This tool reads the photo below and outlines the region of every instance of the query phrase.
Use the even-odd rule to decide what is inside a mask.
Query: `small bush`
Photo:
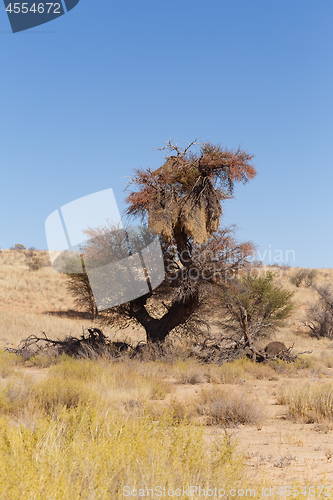
[[[322,353],[321,351],[321,359],[324,364],[329,368],[333,368],[333,355],[327,352],[323,351]]]
[[[44,267],[50,266],[50,261],[47,259],[43,258],[42,254],[33,249],[29,249],[29,250],[25,252],[26,260],[26,264],[28,267],[30,271],[36,271]]]
[[[311,335],[317,338],[327,337],[328,338],[333,339],[333,293],[331,288],[327,287],[322,287],[320,288],[315,288],[319,296],[319,300],[312,306],[308,310],[306,320],[302,323],[311,331]]]
[[[276,378],[276,374],[273,368],[267,364],[265,363],[256,363],[249,359],[247,359],[246,361],[245,359],[244,367],[245,373],[249,374],[251,377],[260,380],[266,379],[271,380]]]
[[[71,379],[88,382],[100,381],[108,372],[99,364],[89,359],[74,359],[67,356],[63,355],[59,363],[54,366],[50,369],[49,373],[51,377],[63,377],[64,381]]]
[[[284,360],[277,359],[273,361],[269,361],[269,366],[278,374],[288,376],[296,376],[300,374],[306,376],[311,375],[316,376],[320,376],[321,370],[321,365],[317,363],[315,359],[311,357],[307,356],[300,356],[291,363]]]
[[[306,287],[308,287],[312,286],[317,275],[317,271],[315,270],[303,269],[299,269],[295,274],[290,277],[290,281],[294,286],[299,287],[300,287],[303,282]]]
[[[264,276],[254,276],[249,274],[240,279],[235,285],[234,291],[228,292],[225,297],[225,301],[230,317],[226,322],[222,322],[222,327],[232,332],[237,332],[243,335],[244,327],[242,310],[246,310],[247,320],[248,332],[253,339],[269,334],[277,329],[277,327],[283,326],[284,322],[291,314],[294,308],[292,301],[293,293],[286,290],[274,284],[274,275],[271,271]]]
[[[56,353],[46,352],[48,353],[41,353],[31,357],[26,361],[26,365],[31,367],[46,368],[55,364],[59,362],[59,359]]]
[[[314,282],[317,275],[317,270],[308,270],[305,276],[304,281],[306,287],[308,287],[312,286]]]
[[[15,370],[15,366],[18,365],[22,364],[23,361],[21,357],[17,356],[14,354],[9,353],[0,349],[0,376],[1,378],[5,378],[9,376],[10,375],[14,374]]]
[[[211,365],[206,367],[206,376],[209,382],[214,383],[220,383],[224,384],[237,383],[242,382],[245,377],[244,362],[245,361],[243,358],[230,362],[224,362],[221,366],[215,365]]]
[[[15,244],[15,246],[14,247],[10,247],[11,250],[19,251],[23,251],[27,249],[26,248],[23,244]]]
[[[176,372],[175,376],[179,384],[189,384],[193,385],[203,383],[207,381],[204,373],[200,366],[196,362],[183,361],[179,361],[176,365]]]
[[[94,405],[98,399],[96,392],[79,382],[81,381],[71,379],[67,380],[61,377],[53,377],[32,386],[31,391],[31,398],[36,401],[37,406],[44,412],[50,416],[57,415],[62,408],[76,408],[80,406],[85,406]]]
[[[204,414],[207,418],[207,423],[212,425],[231,426],[242,424],[250,424],[255,425],[259,424],[262,418],[261,411],[258,403],[243,392],[228,391],[220,387],[215,387],[208,389],[203,389],[199,397],[197,409],[199,413]]]
[[[173,423],[178,424],[185,422],[190,422],[193,416],[197,414],[196,408],[194,407],[192,402],[187,400],[185,401],[181,401],[175,398],[172,398],[168,407],[168,412],[171,416]]]
[[[299,287],[302,283],[304,279],[304,276],[305,274],[303,269],[299,270],[295,273],[295,274],[290,277],[290,281],[294,286]]]

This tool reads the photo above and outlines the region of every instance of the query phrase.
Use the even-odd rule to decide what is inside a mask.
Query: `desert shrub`
[[[10,247],[11,250],[19,251],[23,251],[27,249],[26,248],[23,244],[15,244],[15,246],[14,247]]]
[[[43,415],[47,414],[54,418],[63,407],[93,406],[100,409],[111,409],[115,407],[126,412],[137,412],[137,406],[141,408],[151,400],[161,400],[173,391],[174,383],[163,380],[162,375],[148,376],[141,375],[138,364],[130,361],[115,363],[101,359],[94,362],[88,359],[79,360],[70,358],[64,356],[61,361],[48,368],[42,380],[38,384],[25,378],[16,378],[0,388],[0,414],[10,414],[16,417],[22,414],[34,412]]]
[[[313,285],[314,282],[317,275],[317,270],[313,269],[314,270],[307,270],[306,274],[304,278],[304,280],[305,286],[309,287]]]
[[[246,393],[239,391],[234,391],[226,390],[222,387],[215,387],[207,389],[203,389],[198,399],[198,404],[197,408],[198,412],[207,417],[207,423],[215,425],[230,426],[241,424],[259,424],[262,418],[261,410],[258,402],[249,397]]]
[[[299,287],[302,283],[304,279],[305,274],[305,270],[301,269],[294,274],[290,277],[290,281],[294,286]]]
[[[288,412],[289,417],[295,420],[304,420],[309,423],[318,422],[322,419],[326,419],[333,420],[333,384],[324,382],[310,383],[312,384],[307,383],[298,387],[292,386],[281,388],[277,394],[277,403],[283,405],[288,405]]]
[[[32,367],[45,368],[46,368],[55,364],[59,362],[59,358],[57,354],[58,353],[54,353],[50,352],[43,353],[39,353],[29,358],[26,362],[26,366]]]
[[[65,379],[61,377],[52,377],[33,385],[31,389],[31,398],[35,401],[37,406],[44,412],[49,415],[56,415],[63,408],[76,408],[80,406],[84,407],[95,404],[98,398],[96,392],[78,380],[72,379]]]
[[[238,359],[231,362],[226,362],[219,366],[217,365],[208,365],[205,370],[206,377],[208,382],[215,383],[220,383],[224,384],[233,383],[237,383],[242,382],[245,377],[244,364],[244,359]]]
[[[218,384],[223,384],[242,383],[247,379],[266,379],[271,380],[276,378],[276,373],[274,368],[265,363],[260,364],[252,361],[251,359],[243,357],[230,362],[224,362],[221,366],[213,364],[206,365],[203,374],[207,382]]]
[[[58,359],[61,361],[50,369],[49,374],[50,377],[63,377],[64,380],[73,379],[87,382],[87,381],[91,382],[98,381],[105,377],[108,372],[100,364],[93,361],[89,359],[73,359],[68,356],[64,355]]]
[[[16,355],[0,349],[0,376],[1,378],[5,378],[9,376],[10,375],[14,374],[16,366],[22,364],[24,360],[20,357]]]
[[[51,263],[47,256],[43,252],[39,252],[33,247],[28,250],[25,251],[24,254],[26,258],[26,262],[25,262],[28,267],[30,271],[36,271],[44,267],[50,266],[52,264]]]
[[[189,384],[193,385],[202,383],[206,382],[206,378],[202,367],[193,361],[179,361],[175,366],[175,376],[179,384]]]
[[[318,288],[315,288],[319,296],[318,302],[308,308],[306,319],[303,323],[311,332],[311,335],[317,338],[326,337],[332,339],[333,337],[333,293],[331,288],[327,287],[322,287]]]
[[[41,258],[36,255],[30,258],[26,261],[26,264],[31,271],[36,271],[45,266],[44,262]]]
[[[219,366],[213,365],[206,368],[207,377],[209,382],[226,384],[231,383],[241,383],[245,381],[245,379],[251,378],[258,379],[273,379],[276,375],[274,369],[267,364],[261,364],[254,362],[250,359],[243,357],[230,362],[226,362]]]
[[[253,378],[260,380],[266,379],[270,380],[276,378],[276,374],[273,368],[267,364],[265,363],[256,363],[249,359],[246,359],[244,363],[244,368],[245,374],[249,375]]]
[[[195,406],[192,401],[187,400],[183,401],[177,399],[173,397],[170,402],[167,408],[167,412],[170,416],[174,424],[179,424],[182,422],[186,423],[187,422],[191,422],[193,417],[197,415],[197,411]]]
[[[300,269],[294,274],[290,277],[290,282],[297,287],[301,286],[302,283],[306,284],[304,285],[308,287],[309,287],[313,284],[315,279],[317,275],[317,271],[316,270],[304,269]]]
[[[222,326],[228,331],[237,332],[243,334],[244,328],[242,310],[245,310],[247,315],[247,324],[250,336],[254,339],[264,335],[268,335],[279,327],[283,326],[284,322],[291,314],[294,308],[292,301],[293,293],[286,290],[274,284],[274,274],[269,271],[266,275],[256,276],[249,274],[246,275],[236,282],[233,293],[229,293],[225,296],[228,311],[230,316],[226,322],[222,322]]]
[[[148,362],[154,361],[171,364],[175,363],[177,364],[179,360],[186,362],[191,354],[191,344],[185,339],[180,340],[178,339],[167,338],[162,344],[140,343],[137,347],[137,351],[134,357],[139,361],[147,363]]]
[[[324,351],[323,351],[320,353],[322,362],[329,368],[333,368],[333,356],[331,353]]]

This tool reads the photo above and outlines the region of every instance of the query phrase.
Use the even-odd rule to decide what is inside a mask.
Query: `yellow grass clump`
[[[304,421],[308,423],[319,422],[324,419],[329,420],[333,420],[333,382],[321,382],[308,383],[297,386],[282,387],[277,394],[277,403],[283,405],[288,405],[288,415],[291,419]]]
[[[44,418],[39,420],[34,429],[11,425],[5,418],[1,418],[0,433],[0,490],[7,500],[27,499],[42,500],[48,499],[61,500],[65,498],[80,499],[120,499],[128,489],[157,489],[175,490],[184,486],[197,484],[204,488],[215,486],[220,488],[243,483],[243,466],[241,457],[236,455],[233,447],[223,439],[210,445],[205,444],[202,430],[185,424],[174,425],[166,414],[156,423],[147,414],[138,418],[127,418],[114,413],[98,413],[92,407],[64,409],[55,420]]]
[[[107,361],[76,360],[63,357],[58,364],[47,369],[44,377],[37,381],[28,376],[16,377],[2,383],[0,390],[0,496],[9,500],[26,499],[36,500],[88,499],[124,498],[125,488],[136,489],[175,489],[197,484],[204,488],[213,485],[220,488],[242,483],[244,472],[242,455],[237,453],[232,443],[223,438],[217,438],[213,443],[205,441],[203,427],[189,425],[185,419],[176,421],[168,406],[162,410],[157,421],[150,409],[150,400],[156,398],[156,387],[163,388],[163,379],[142,377],[138,372],[136,364],[126,363],[113,364]]]
[[[197,404],[197,411],[201,414],[206,416],[208,424],[227,426],[232,426],[240,424],[244,424],[259,425],[262,419],[262,415],[261,408],[258,402],[249,397],[244,391],[229,391],[222,387],[214,386],[211,388],[202,390],[199,396]]]

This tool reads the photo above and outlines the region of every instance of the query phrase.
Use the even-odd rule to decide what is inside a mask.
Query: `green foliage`
[[[243,326],[241,316],[241,306],[246,310],[249,332],[253,338],[270,333],[278,327],[283,325],[285,320],[290,316],[293,310],[294,306],[292,302],[293,292],[290,292],[274,284],[274,274],[270,272],[262,276],[255,276],[248,274],[237,281],[233,291],[228,293],[226,297],[227,308],[230,316],[225,325],[229,329],[239,331],[243,331]]]

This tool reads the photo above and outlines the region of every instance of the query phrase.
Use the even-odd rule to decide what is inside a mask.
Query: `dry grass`
[[[274,339],[284,341],[288,346],[295,342],[295,351],[312,350],[312,354],[293,365],[278,361],[268,366],[243,359],[221,365],[200,365],[186,359],[188,352],[183,344],[162,360],[141,362],[127,359],[115,363],[101,359],[95,361],[37,356],[29,364],[40,369],[27,368],[23,360],[0,351],[0,465],[1,469],[0,490],[5,499],[58,499],[123,498],[123,486],[156,485],[160,483],[169,488],[182,487],[183,483],[220,486],[225,489],[250,482],[245,480],[243,458],[224,437],[219,441],[207,440],[207,432],[223,436],[223,428],[232,427],[259,432],[253,426],[262,427],[262,394],[255,399],[252,394],[253,385],[264,387],[281,376],[311,377],[312,384],[295,386],[278,391],[279,402],[289,406],[291,417],[296,420],[317,422],[323,432],[331,432],[332,411],[331,384],[313,380],[327,375],[333,366],[332,341],[310,339],[297,321],[299,314],[305,312],[305,302],[316,300],[316,294],[310,288],[293,286],[288,279],[293,270],[286,269],[279,278],[280,284],[295,292],[296,310],[287,327],[279,330]],[[71,317],[66,312],[74,309],[72,298],[66,294],[66,279],[49,267],[30,272],[20,252],[0,251],[0,346],[18,344],[22,338],[45,331],[52,338],[82,334],[82,327],[92,326],[91,320]],[[295,435],[284,431],[280,438],[281,443],[303,449],[307,444],[298,431]],[[275,470],[293,463],[293,455],[283,451],[276,460]],[[317,284],[322,285],[332,280],[333,270],[319,270],[316,277]],[[140,340],[143,332],[125,331],[122,338]],[[327,446],[325,460],[331,460],[332,451]]]
[[[175,364],[173,374],[179,384],[201,384],[207,382],[217,384],[243,383],[246,379],[267,379],[272,380],[276,379],[276,373],[274,369],[266,364],[262,364],[254,363],[251,359],[243,358],[231,362],[227,362],[220,365],[211,364],[201,365],[192,360],[182,361]]]
[[[119,499],[124,497],[124,488],[154,488],[160,485],[169,489],[181,488],[185,484],[199,484],[205,489],[213,484],[221,488],[243,483],[243,466],[241,456],[236,457],[233,446],[221,440],[209,445],[204,442],[202,430],[185,424],[174,425],[166,415],[157,422],[153,422],[149,415],[143,415],[138,418],[128,418],[113,412],[97,412],[90,406],[62,410],[55,419],[40,419],[33,429],[13,426],[5,418],[1,418],[0,443],[0,465],[2,472],[0,480],[0,489],[8,500],[27,499],[49,499],[62,500],[68,498],[79,499]]]
[[[241,424],[260,425],[262,418],[262,411],[259,403],[252,398],[244,391],[239,390],[230,392],[221,387],[215,386],[211,388],[202,390],[197,402],[197,411],[206,417],[206,420],[209,425],[234,426]]]
[[[0,490],[8,500],[25,499],[59,499],[123,498],[124,486],[135,488],[139,485],[150,488],[160,485],[175,489],[182,488],[183,484],[199,484],[203,487],[213,484],[222,488],[226,485],[243,484],[244,475],[243,456],[235,451],[232,443],[218,437],[212,442],[207,443],[204,438],[204,428],[199,426],[189,426],[184,414],[181,418],[169,408],[176,408],[175,402],[161,409],[157,419],[151,408],[155,398],[165,397],[171,385],[156,376],[160,367],[151,365],[143,377],[139,372],[138,363],[111,363],[105,360],[96,361],[71,359],[63,357],[59,363],[45,370],[45,376],[37,382],[30,376],[19,376],[4,380],[0,386],[0,465],[2,472],[0,480]]]
[[[0,347],[17,346],[21,340],[33,334],[39,336],[44,332],[52,338],[63,338],[68,335],[78,336],[82,334],[82,328],[91,327],[93,322],[80,311],[76,313],[73,299],[66,291],[66,276],[54,271],[52,267],[44,267],[36,271],[29,271],[24,252],[8,250],[0,250]],[[128,329],[118,336],[122,340],[131,340],[138,341],[143,338],[143,332]],[[41,259],[48,259],[48,252],[36,252]],[[105,327],[105,332],[112,336],[115,332]]]
[[[69,311],[75,311],[73,299],[66,291],[66,277],[55,271],[50,267],[45,267],[35,271],[29,270],[24,253],[19,251],[1,250],[0,257],[0,347],[5,347],[9,345],[16,345],[24,338],[32,334],[39,335],[42,331],[53,338],[63,338],[69,334],[77,336],[82,333],[82,327],[89,328],[93,322],[88,318],[77,316],[71,317]],[[330,344],[324,339],[314,344],[300,325],[299,320],[305,313],[307,302],[314,303],[317,299],[315,290],[303,286],[295,287],[290,282],[290,278],[299,268],[274,268],[268,267],[267,271],[275,271],[277,282],[288,290],[295,292],[294,300],[297,306],[286,328],[280,329],[274,336],[273,340],[277,339],[284,341],[290,346],[294,341],[298,351],[307,350],[314,345],[318,345],[318,349],[322,350]],[[144,338],[144,332],[140,327],[134,330],[130,328],[117,333],[117,338],[121,340],[138,341]],[[321,269],[317,271],[315,282],[319,287],[332,282],[333,269]],[[47,252],[38,252],[38,258],[47,259]],[[179,353],[174,355],[174,361],[177,357],[186,358],[186,348],[183,355]],[[114,335],[115,331],[106,327],[105,332],[109,335]]]
[[[333,420],[333,384],[330,382],[315,382],[311,384],[307,382],[298,386],[286,387],[281,388],[277,394],[277,404],[288,405],[288,416],[294,420],[299,420],[308,423],[321,422],[324,420]]]

